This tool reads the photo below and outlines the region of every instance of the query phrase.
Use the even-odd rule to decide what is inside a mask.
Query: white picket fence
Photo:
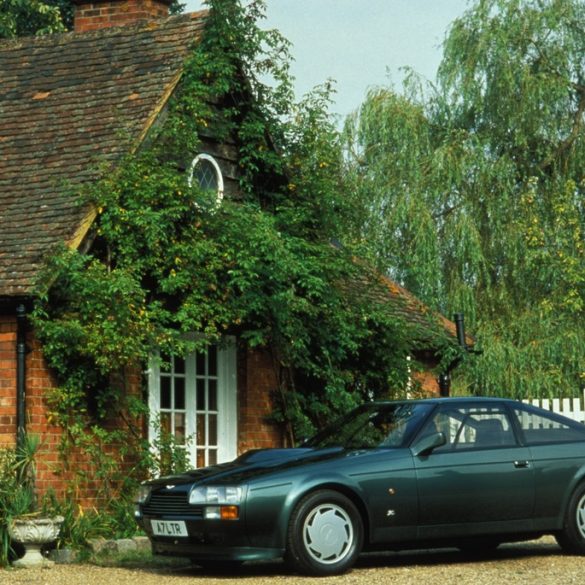
[[[522,402],[534,405],[553,412],[560,414],[577,421],[585,424],[585,389],[580,397],[559,399],[558,398],[548,399],[543,399],[523,400]]]

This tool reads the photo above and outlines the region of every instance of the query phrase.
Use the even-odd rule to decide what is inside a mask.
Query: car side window
[[[498,407],[479,407],[462,405],[455,407],[450,406],[439,409],[422,431],[421,438],[435,432],[443,432],[447,443],[434,452],[445,452],[457,450],[494,448],[516,445],[516,441],[510,420],[506,412]]]
[[[585,441],[585,425],[577,422],[559,418],[553,413],[548,413],[529,406],[519,406],[513,409],[523,433],[525,441],[529,445],[534,445],[544,443],[558,443],[578,441]]]

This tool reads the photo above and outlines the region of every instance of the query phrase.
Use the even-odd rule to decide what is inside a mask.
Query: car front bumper
[[[177,542],[177,540],[170,542],[164,542],[160,540],[152,540],[152,552],[156,555],[187,557],[195,562],[198,560],[205,561],[244,561],[267,560],[277,559],[283,556],[285,551],[280,549],[226,545],[222,546],[202,544],[197,544],[190,542]]]
[[[172,519],[167,517],[142,516],[136,520],[151,540],[153,554],[169,556],[187,557],[196,562],[197,560],[218,561],[224,560],[237,561],[266,560],[277,559],[284,555],[284,549],[276,547],[255,546],[250,541],[244,522],[240,521],[209,521],[184,517],[177,517],[171,518],[185,522],[187,528],[188,536],[184,537],[170,536],[158,536],[153,534],[151,521],[155,520]]]

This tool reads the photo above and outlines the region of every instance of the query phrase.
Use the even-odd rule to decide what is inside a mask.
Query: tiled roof
[[[403,321],[408,330],[408,337],[420,344],[420,349],[431,350],[440,350],[446,341],[453,343],[457,338],[457,331],[456,324],[422,302],[413,294],[390,278],[382,274],[367,262],[360,259],[353,258],[358,270],[345,285],[345,289],[352,295],[358,295],[369,303],[377,304],[384,307],[391,314]],[[475,343],[474,337],[466,334],[465,339],[466,345],[472,347]]]
[[[380,281],[383,289],[389,291],[389,297],[393,302],[393,306],[397,313],[401,313],[408,323],[414,326],[422,333],[425,338],[424,341],[436,341],[433,337],[433,330],[437,333],[442,332],[453,338],[457,338],[457,330],[455,322],[451,321],[439,313],[432,310],[409,291],[392,280],[385,276],[380,276]],[[465,338],[465,342],[467,346],[472,347],[475,343],[475,339],[466,333]],[[388,298],[382,300],[382,302],[388,302]]]
[[[78,185],[95,179],[99,162],[115,163],[125,153],[138,146],[179,80],[188,51],[202,31],[205,13],[199,12],[141,24],[90,32],[23,38],[0,42],[0,297],[30,295],[45,254],[58,242],[74,242],[87,220],[87,211],[78,206],[74,193]]]

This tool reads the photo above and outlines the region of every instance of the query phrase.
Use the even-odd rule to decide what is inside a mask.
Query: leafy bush
[[[15,494],[19,492],[15,474],[16,454],[14,449],[0,449],[0,567],[5,566],[8,562],[10,551],[10,540],[8,534],[8,524],[12,514],[11,509],[11,501]]]

